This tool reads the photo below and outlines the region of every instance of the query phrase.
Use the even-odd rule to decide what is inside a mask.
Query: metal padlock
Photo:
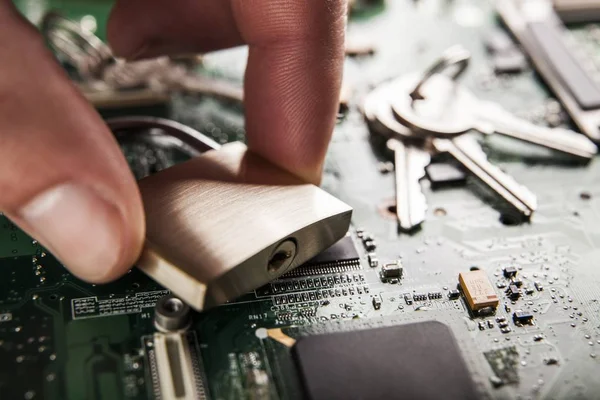
[[[241,143],[230,143],[139,181],[146,214],[147,234],[143,252],[138,262],[138,267],[195,309],[200,310],[229,301],[261,286],[302,264],[332,245],[345,235],[350,225],[352,208],[315,185],[305,183],[298,178],[252,153]]]

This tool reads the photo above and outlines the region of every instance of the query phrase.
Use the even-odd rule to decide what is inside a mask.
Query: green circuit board
[[[529,223],[518,222],[494,195],[471,178],[460,184],[438,188],[423,180],[423,189],[429,205],[424,227],[413,234],[398,233],[394,211],[394,175],[383,167],[393,159],[383,144],[370,134],[360,110],[362,99],[376,84],[405,73],[422,69],[450,46],[459,43],[472,52],[472,61],[463,81],[477,94],[537,123],[569,126],[568,117],[530,66],[517,73],[497,74],[484,44],[487,36],[502,30],[490,2],[479,0],[395,0],[361,7],[349,20],[348,33],[373,43],[375,54],[346,60],[345,79],[354,89],[347,112],[340,116],[327,157],[323,188],[354,207],[350,238],[359,257],[352,261],[305,267],[242,298],[204,313],[194,315],[187,339],[199,363],[197,380],[204,389],[196,398],[215,399],[304,399],[303,384],[289,346],[267,335],[275,329],[294,339],[330,332],[349,331],[433,320],[446,324],[451,329],[480,399],[594,399],[600,394],[600,242],[600,166],[596,158],[589,165],[578,165],[545,150],[499,137],[481,139],[490,159],[537,194],[540,207]],[[93,286],[72,276],[49,252],[0,214],[0,399],[159,399],[149,338],[155,333],[154,305],[167,291],[135,268],[115,283]],[[244,140],[243,111],[210,98],[200,99],[176,95],[166,108],[121,111],[166,116],[185,123],[222,142]],[[473,316],[463,296],[451,298],[460,273],[475,269],[484,270],[501,300],[495,315]],[[42,4],[29,1],[15,2],[28,18],[36,23],[46,9],[56,8],[75,20],[93,17],[102,38],[111,1],[52,0]],[[122,143],[124,151],[138,178],[186,159],[186,154],[152,149],[148,143]],[[239,82],[243,74],[245,53],[243,47],[207,55],[202,68]],[[573,26],[574,35],[590,48],[600,48],[597,25]],[[516,300],[504,293],[512,281],[503,274],[506,267],[515,267],[523,294]],[[381,279],[381,264],[402,262],[403,279]],[[135,166],[140,157],[150,157],[148,151],[161,151],[162,164],[151,168]],[[513,324],[512,315],[518,309],[533,315],[533,324]],[[415,338],[397,337],[408,348]],[[370,266],[369,253],[380,261],[377,267]],[[375,240],[375,249],[366,243],[366,235]]]

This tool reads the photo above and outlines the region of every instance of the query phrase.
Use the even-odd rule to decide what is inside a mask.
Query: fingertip
[[[116,56],[128,59],[135,59],[137,55],[143,52],[144,47],[149,46],[145,41],[145,37],[143,18],[137,18],[135,15],[142,5],[137,4],[138,2],[134,0],[128,1],[118,1],[112,9],[107,24],[107,38],[113,52]]]

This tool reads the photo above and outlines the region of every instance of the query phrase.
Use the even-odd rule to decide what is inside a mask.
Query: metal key
[[[400,229],[404,231],[410,231],[417,227],[426,219],[427,203],[419,182],[425,175],[425,168],[431,161],[430,153],[422,148],[423,141],[418,137],[415,142],[415,138],[407,128],[395,120],[390,105],[390,99],[396,90],[392,84],[379,86],[366,97],[363,107],[363,111],[367,121],[373,130],[387,138],[387,146],[394,154],[395,173],[396,213]]]
[[[423,136],[428,139],[431,146],[436,152],[444,152],[450,154],[466,169],[515,208],[525,217],[529,218],[537,208],[537,198],[533,193],[488,161],[487,157],[473,136],[463,134],[469,131],[484,126],[483,119],[479,119],[478,104],[474,96],[463,87],[454,83],[466,69],[471,55],[459,46],[448,50],[430,67],[420,79],[410,76],[399,79],[396,88],[397,94],[392,101],[392,107],[397,118],[410,127],[413,134]],[[552,143],[552,148],[582,157],[591,156],[587,141],[595,148],[589,140],[575,133],[563,135],[552,132],[560,138]],[[550,142],[550,140],[515,129],[519,134],[519,138],[537,144]],[[454,67],[458,67],[457,72],[450,76],[441,74]],[[491,126],[503,126],[487,124]]]
[[[512,177],[501,170],[489,162],[486,155],[481,148],[474,137],[467,135],[451,139],[434,138],[431,143],[437,152],[444,152],[449,154],[454,158],[466,169],[511,205],[525,217],[529,218],[537,208],[537,197],[529,189],[515,181]]]
[[[143,86],[152,87],[159,91],[178,91],[190,94],[210,95],[239,103],[243,102],[243,89],[241,85],[237,85],[222,79],[210,78],[190,73],[189,69],[182,65],[178,64],[168,57],[161,57],[153,59],[130,62],[118,62],[107,65],[102,73],[102,80],[113,89],[124,90]]]
[[[428,108],[419,109],[419,121],[435,123],[439,120],[450,119],[454,112],[465,112],[454,107],[455,104],[464,104],[453,97],[456,93],[454,86],[441,89],[446,91],[431,93],[419,81],[412,78],[413,86],[406,85],[407,78],[400,78],[378,88],[367,97],[364,107],[367,120],[376,120],[377,124],[371,123],[375,128],[380,128],[377,132],[404,143],[404,148],[411,148],[427,155],[439,153],[448,153],[454,158],[468,171],[510,204],[523,216],[530,217],[537,207],[537,199],[535,195],[508,175],[490,163],[473,135],[450,134],[440,134],[434,130],[409,128],[390,116],[392,105],[397,103],[399,97],[404,99],[408,98],[411,103],[425,101]],[[413,161],[402,155],[403,147],[396,145],[395,152],[398,156],[396,161],[397,175],[397,209],[410,214],[413,210],[420,212],[426,208],[426,200],[421,191],[418,181],[424,174],[424,167],[430,162],[429,158],[412,157]],[[446,53],[425,75],[435,76],[447,68],[458,66],[458,71],[454,75],[454,79],[465,69],[468,58],[464,53]],[[404,216],[403,229],[411,225],[413,220],[409,217]],[[401,223],[403,214],[399,213]],[[421,92],[429,96],[421,96]]]
[[[406,94],[396,96],[392,107],[396,118],[417,132],[435,136],[449,138],[461,135],[471,130],[476,130],[485,134],[499,134],[544,147],[588,161],[597,153],[597,146],[583,135],[567,129],[543,127],[517,117],[497,104],[492,102],[479,100],[466,88],[445,75],[438,74],[430,77],[420,85],[419,98],[415,100],[411,91],[419,82],[419,75],[409,75],[398,82],[399,92]]]
[[[407,146],[402,142],[395,139],[389,139],[386,146],[394,152],[394,165],[396,200],[396,213],[399,223],[400,228],[405,231],[409,231],[420,225],[425,220],[427,208],[427,202],[420,185],[420,181],[426,174],[425,167],[431,162],[430,154],[414,146]]]
[[[44,16],[41,26],[42,32],[58,56],[66,62],[75,67],[82,81],[81,88],[87,98],[101,104],[110,104],[111,96],[116,98],[114,103],[118,104],[119,100],[129,102],[155,97],[165,99],[165,94],[176,91],[192,94],[210,95],[238,103],[243,101],[243,87],[223,79],[202,76],[194,73],[184,65],[167,56],[138,61],[126,61],[115,58],[110,47],[94,34],[81,28],[79,24],[52,11]],[[132,96],[133,90],[141,91],[136,96]]]

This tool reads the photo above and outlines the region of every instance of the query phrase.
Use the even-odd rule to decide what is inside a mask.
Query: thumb
[[[86,280],[99,283],[114,279],[129,269],[139,255],[144,234],[143,208],[136,183],[113,136],[98,115],[73,86],[44,44],[36,30],[21,17],[10,2],[0,2],[0,59],[4,60],[0,81],[0,210],[24,230],[46,247],[76,275]]]

